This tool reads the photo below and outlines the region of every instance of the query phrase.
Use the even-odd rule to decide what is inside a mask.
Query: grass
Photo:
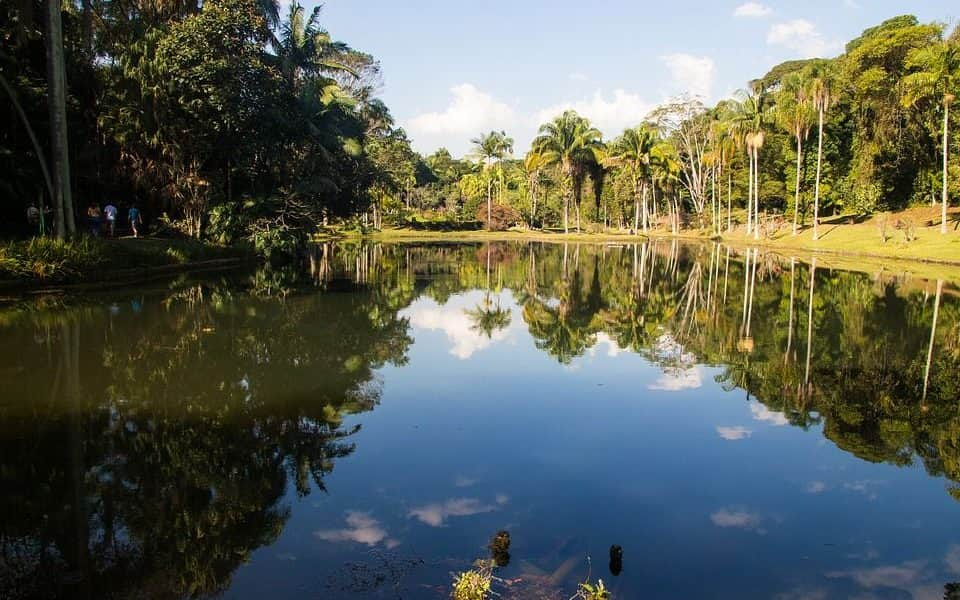
[[[109,273],[127,269],[188,264],[206,260],[237,257],[244,255],[241,250],[213,245],[193,240],[148,238],[100,239],[85,236],[75,240],[65,241],[48,238],[36,238],[26,241],[13,241],[0,245],[0,280],[34,283],[69,283],[95,279]]]
[[[789,224],[775,235],[758,241],[746,236],[742,227],[720,237],[728,245],[743,247],[763,247],[782,254],[808,261],[814,256],[818,256],[818,263],[824,266],[875,273],[881,271],[893,272],[929,278],[960,280],[960,210],[954,209],[948,216],[949,231],[945,236],[939,232],[939,207],[922,207],[889,214],[882,214],[850,224],[848,216],[821,219],[820,240],[814,241],[810,224],[796,236],[791,235]],[[534,231],[517,229],[504,232],[476,231],[436,232],[401,229],[387,229],[362,236],[383,241],[527,241],[576,242],[635,242],[639,237],[620,232],[574,233],[565,234],[561,231]],[[713,239],[707,230],[685,229],[677,237],[664,230],[652,230],[648,237],[690,239],[704,241]],[[743,211],[734,214],[735,220],[743,222]]]

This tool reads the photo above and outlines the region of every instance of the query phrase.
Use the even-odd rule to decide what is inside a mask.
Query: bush
[[[509,206],[501,204],[494,204],[491,209],[490,214],[490,221],[487,223],[487,208],[484,204],[478,208],[476,214],[476,220],[483,224],[485,228],[491,231],[503,231],[517,224],[521,219],[520,214],[513,208]]]
[[[25,242],[11,242],[0,248],[0,277],[11,279],[23,278],[44,280],[49,279],[57,280],[67,278],[97,267],[107,261],[103,242],[94,238],[85,236],[73,241],[67,241],[44,237],[34,238]]]

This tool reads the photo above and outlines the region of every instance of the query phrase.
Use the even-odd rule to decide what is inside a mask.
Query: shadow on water
[[[361,425],[345,425],[345,418],[376,409],[381,394],[377,371],[386,364],[405,365],[411,326],[399,313],[420,297],[442,304],[461,291],[482,290],[484,299],[466,314],[474,331],[489,339],[511,324],[511,312],[496,292],[510,289],[535,347],[566,366],[606,339],[622,350],[637,354],[680,382],[695,364],[716,365],[720,384],[783,414],[790,425],[804,429],[818,426],[837,447],[866,461],[907,465],[920,460],[930,475],[947,479],[949,493],[960,502],[960,301],[955,285],[828,270],[750,250],[662,241],[630,245],[535,244],[436,245],[323,244],[315,246],[301,269],[262,269],[247,276],[204,280],[181,279],[167,286],[100,297],[29,300],[0,310],[0,382],[4,391],[0,411],[0,597],[198,597],[227,591],[234,571],[257,549],[275,542],[291,515],[283,500],[291,486],[298,496],[325,492],[325,476],[355,449],[351,439]],[[502,530],[489,542],[493,559],[500,568],[510,564],[510,534]],[[620,575],[623,551],[611,546],[609,572]]]

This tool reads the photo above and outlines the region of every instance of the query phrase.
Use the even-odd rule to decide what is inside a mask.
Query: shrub
[[[519,213],[513,208],[509,206],[501,204],[494,204],[491,209],[490,214],[490,221],[487,222],[488,215],[487,208],[484,204],[478,208],[476,214],[476,219],[483,224],[486,229],[493,231],[503,231],[516,224],[521,220]]]

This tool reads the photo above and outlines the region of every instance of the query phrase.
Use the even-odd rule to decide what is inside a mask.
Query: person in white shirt
[[[115,237],[115,227],[118,210],[112,203],[108,203],[104,208],[104,213],[107,225],[107,232],[110,237]]]

